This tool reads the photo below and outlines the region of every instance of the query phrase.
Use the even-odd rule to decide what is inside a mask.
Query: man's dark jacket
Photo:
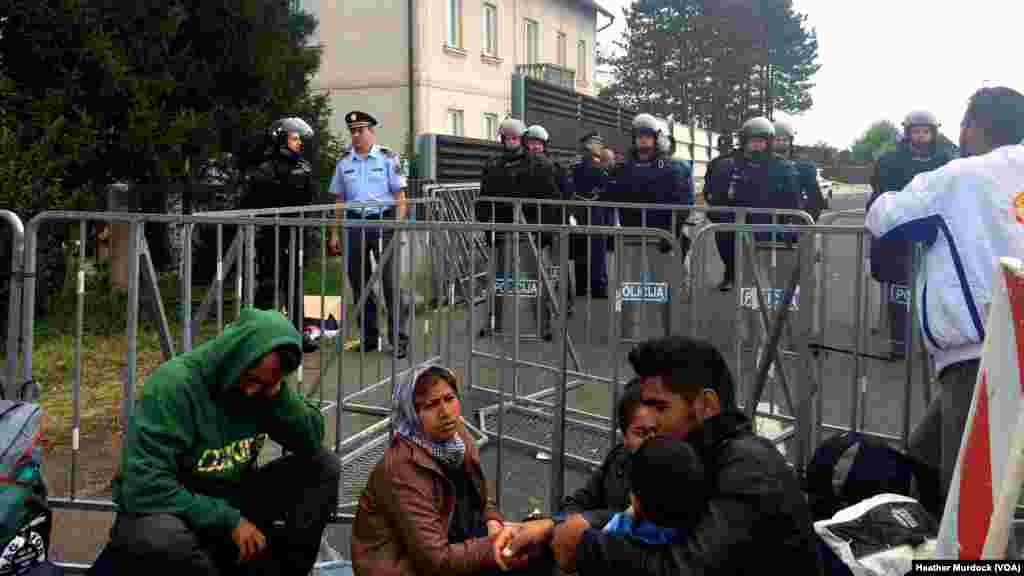
[[[620,442],[607,456],[599,469],[592,474],[585,485],[563,500],[561,511],[567,514],[574,513],[581,513],[593,528],[602,529],[614,514],[626,510],[629,506],[629,486],[627,468],[631,452]]]
[[[898,149],[884,155],[877,161],[872,179],[872,193],[865,210],[869,210],[874,201],[883,193],[891,191],[901,191],[918,174],[938,169],[953,159],[949,152],[944,150],[933,152],[929,159],[915,159],[909,145],[905,142],[900,144]],[[871,273],[874,279],[878,281],[905,285],[909,284],[911,272],[910,251],[910,243],[906,240],[891,238],[884,240],[871,238]]]
[[[712,575],[716,576],[762,574],[774,567],[787,574],[820,575],[822,570],[808,504],[794,472],[771,442],[754,434],[749,419],[737,412],[729,412],[706,420],[703,431],[692,433],[688,440],[701,456],[707,472],[709,496],[708,507],[702,519],[684,543],[660,546],[639,545],[619,535],[607,534],[594,529],[587,530],[577,550],[577,568],[580,573],[633,574],[668,576]]]

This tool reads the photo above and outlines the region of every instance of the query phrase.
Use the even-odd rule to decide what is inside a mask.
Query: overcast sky
[[[973,0],[955,3],[949,0],[793,0],[796,10],[807,15],[809,25],[818,31],[820,71],[811,79],[817,85],[812,89],[813,109],[794,118],[798,144],[810,145],[822,140],[842,149],[849,146],[872,122],[886,117],[897,123],[911,109],[926,108],[936,113],[942,124],[942,131],[956,142],[967,98],[983,85],[1006,85],[1024,93],[1024,0]],[[616,22],[600,34],[599,43],[607,47],[624,32],[620,8],[628,6],[631,0],[600,0],[603,6],[616,14]]]

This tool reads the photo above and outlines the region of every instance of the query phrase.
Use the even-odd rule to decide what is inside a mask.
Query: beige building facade
[[[314,14],[320,22],[315,40],[323,49],[321,68],[312,86],[329,95],[334,114],[330,127],[337,132],[345,132],[344,113],[356,109],[371,113],[381,122],[378,141],[404,153],[418,133],[443,133],[481,139],[496,139],[497,124],[511,112],[511,77],[519,65],[530,65],[524,72],[557,76],[561,85],[586,94],[594,94],[595,42],[599,27],[609,24],[612,16],[593,0],[292,0],[298,9]]]

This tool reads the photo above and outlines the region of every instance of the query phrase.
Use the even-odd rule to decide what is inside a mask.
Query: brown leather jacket
[[[455,544],[448,543],[449,524],[455,505],[454,491],[442,468],[422,447],[396,435],[373,471],[361,496],[353,527],[351,553],[355,574],[362,576],[469,575],[498,568],[493,555],[491,541],[487,538],[478,538]],[[502,520],[487,492],[480,463],[479,453],[472,440],[462,430],[461,434],[466,444],[465,465],[473,486],[483,502],[484,520]]]

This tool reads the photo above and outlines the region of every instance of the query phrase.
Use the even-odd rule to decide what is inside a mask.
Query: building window
[[[577,64],[576,77],[580,82],[585,83],[587,80],[587,68],[588,54],[585,40],[578,41],[577,52],[578,50],[577,59]]]
[[[462,48],[462,23],[461,19],[462,11],[462,0],[447,0],[447,45],[456,48]]]
[[[449,134],[455,136],[464,136],[464,123],[463,121],[464,115],[462,110],[452,109],[447,110],[447,126]]]
[[[483,139],[488,140],[497,140],[498,124],[498,114],[486,113],[484,114],[483,133]]]
[[[486,3],[483,6],[483,53],[489,56],[497,57],[498,53],[498,29],[497,8],[494,4]]]
[[[563,68],[566,68],[567,64],[567,37],[565,33],[559,32],[557,36],[557,64]]]
[[[535,20],[525,19],[525,50],[526,64],[538,64],[540,60],[540,48],[539,25]]]

